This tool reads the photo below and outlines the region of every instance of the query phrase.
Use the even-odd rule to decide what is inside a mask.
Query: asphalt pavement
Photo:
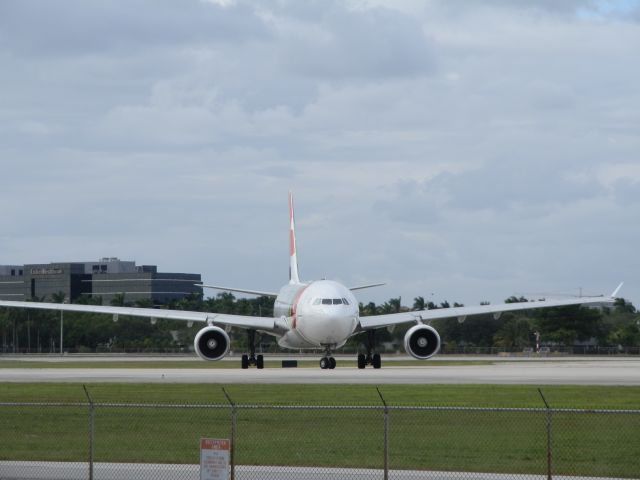
[[[228,368],[195,369],[191,368],[145,368],[142,362],[139,368],[3,368],[0,360],[0,382],[136,382],[197,383],[324,384],[475,384],[592,385],[640,385],[640,357],[583,358],[524,361],[520,360],[498,359],[492,364],[476,364],[464,362],[456,365],[440,365],[436,362],[415,362],[415,366],[394,366],[394,361],[384,361],[382,369],[377,370],[370,368],[359,370],[354,367],[340,367],[340,359],[335,370],[322,370],[318,367],[248,369]]]

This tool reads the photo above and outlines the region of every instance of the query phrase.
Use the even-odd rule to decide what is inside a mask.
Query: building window
[[[11,269],[11,276],[15,276],[15,269]]]

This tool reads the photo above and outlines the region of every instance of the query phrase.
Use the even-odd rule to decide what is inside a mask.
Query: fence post
[[[230,480],[235,480],[235,441],[236,437],[237,415],[237,409],[236,405],[232,400],[224,388],[221,388],[224,394],[231,406],[231,420],[230,457]]]
[[[389,425],[389,411],[388,406],[378,387],[376,385],[376,389],[384,406],[384,412],[383,416],[384,420],[383,449],[384,461],[383,459],[384,469],[384,480],[388,480],[388,476],[389,470],[388,466],[389,454],[389,437],[388,433]]]
[[[85,385],[83,384],[84,391],[89,403],[89,480],[94,480],[94,425],[95,410],[94,403]]]
[[[547,413],[546,418],[547,440],[547,480],[552,480],[552,438],[552,411],[542,392],[540,388],[537,389],[545,405]]]

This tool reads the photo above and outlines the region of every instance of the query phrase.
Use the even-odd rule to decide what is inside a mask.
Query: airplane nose
[[[320,344],[341,344],[352,334],[355,329],[356,321],[354,315],[346,312],[326,311],[321,314],[322,315],[305,317],[300,326],[301,332],[309,339]]]
[[[354,326],[354,318],[352,315],[338,314],[334,314],[329,317],[328,322],[330,326],[329,331],[333,341],[332,343],[337,343],[343,340],[353,332]]]

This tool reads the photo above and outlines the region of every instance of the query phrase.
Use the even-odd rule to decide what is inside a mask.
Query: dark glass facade
[[[127,303],[143,300],[158,304],[180,299],[191,294],[202,295],[202,288],[194,285],[201,282],[201,274],[177,273],[159,273],[154,265],[136,266],[134,262],[121,261],[115,258],[105,259],[95,262],[76,262],[62,263],[15,265],[0,266],[0,299],[17,301],[35,299],[49,301],[55,296],[64,294],[65,300],[73,302],[84,296],[101,296],[104,304],[108,305],[118,295],[124,294],[124,299]]]

